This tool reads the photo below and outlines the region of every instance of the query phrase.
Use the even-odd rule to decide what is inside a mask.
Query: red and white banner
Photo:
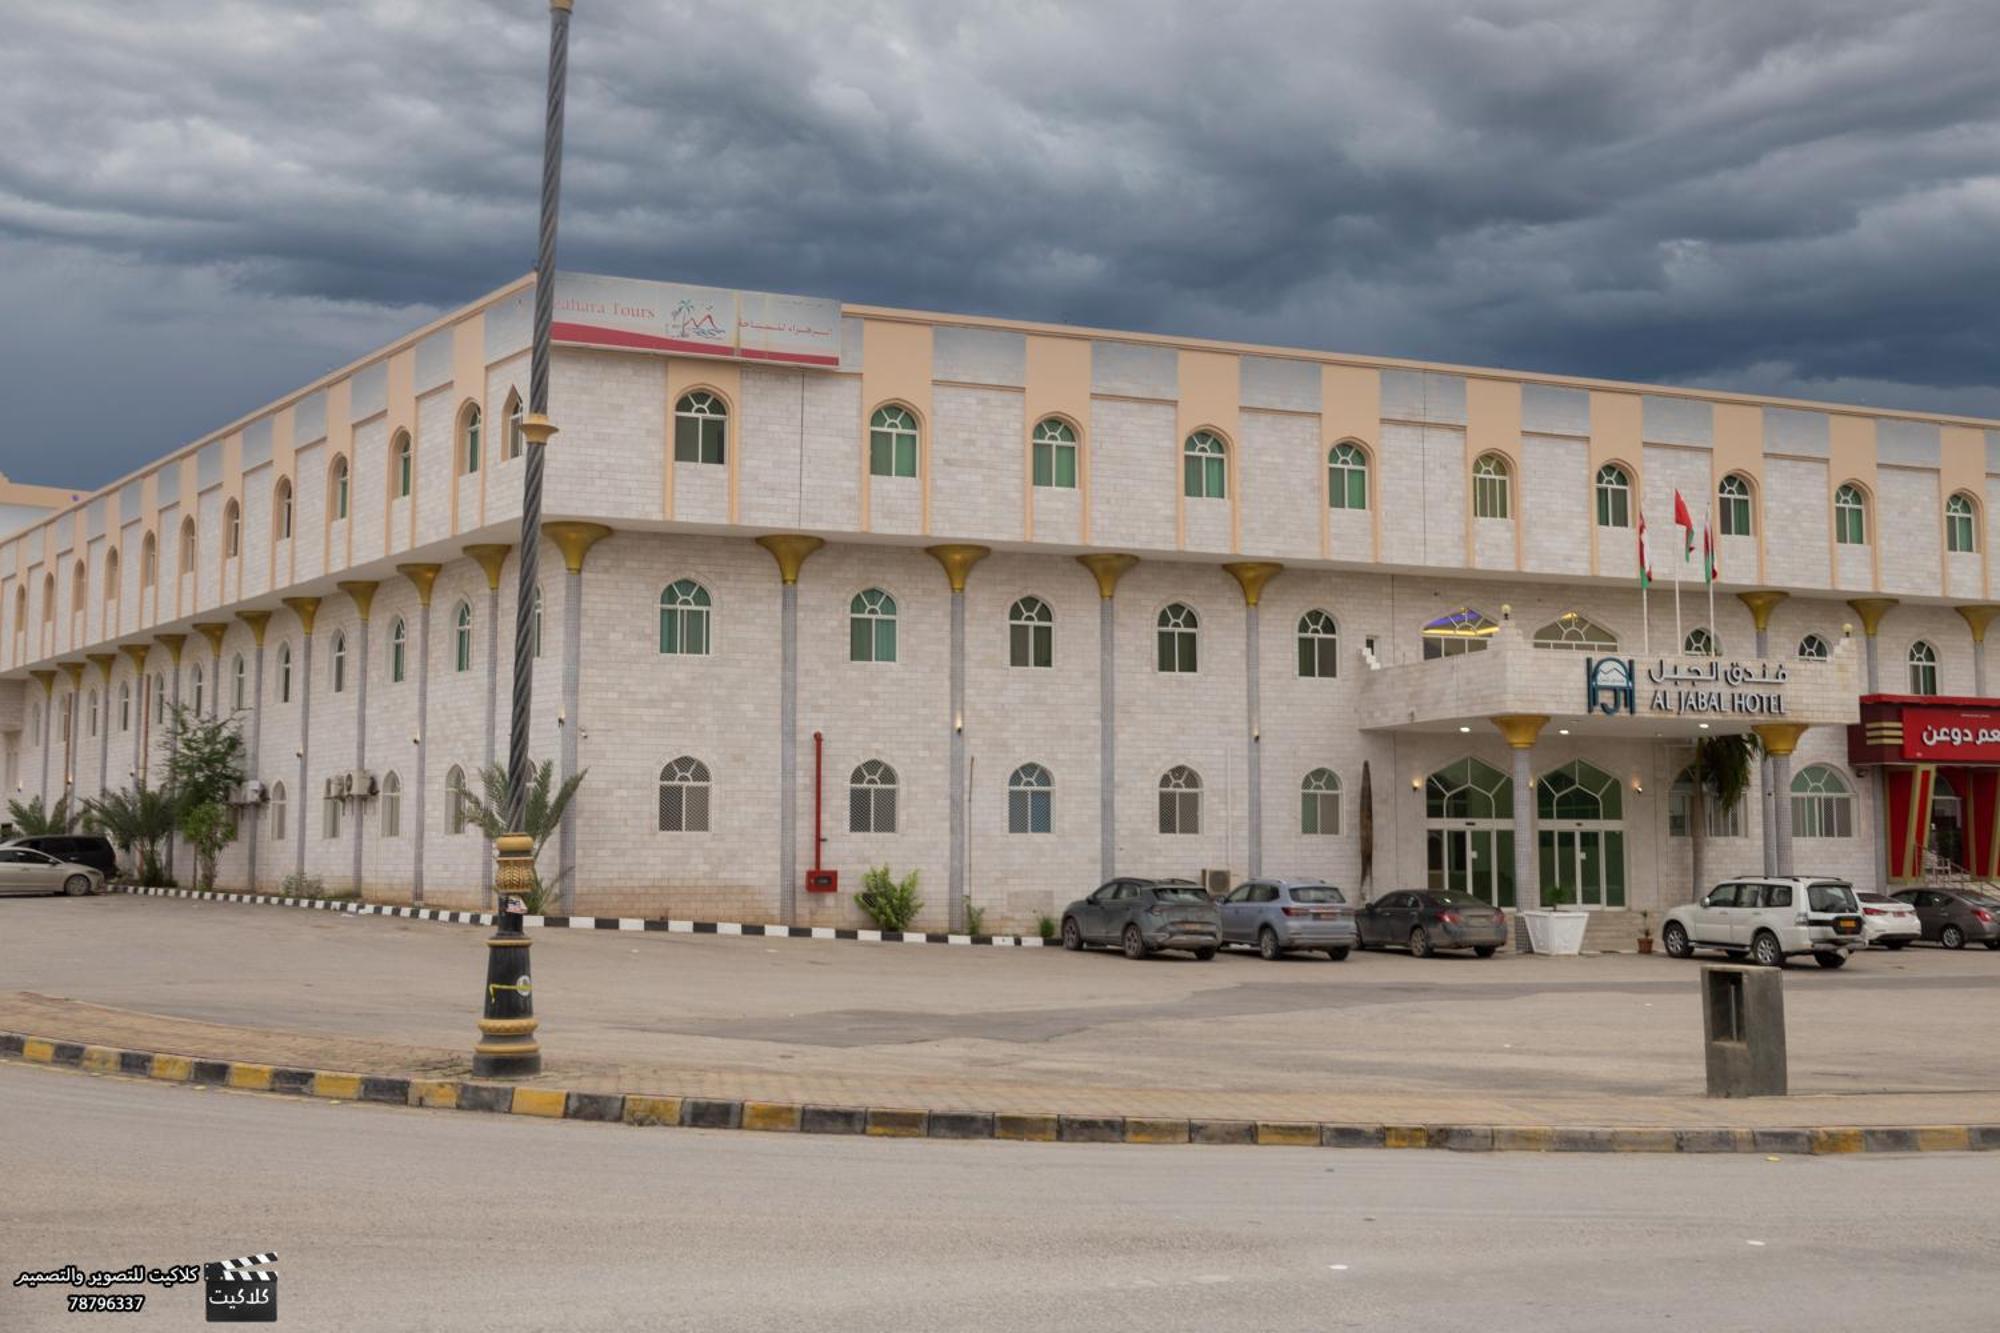
[[[840,302],[826,299],[709,288],[585,274],[557,273],[551,336],[558,343],[683,355],[832,367],[840,362]]]
[[[1934,707],[1905,707],[1901,714],[1903,730],[1903,757],[1912,760],[2000,763],[2000,711]]]

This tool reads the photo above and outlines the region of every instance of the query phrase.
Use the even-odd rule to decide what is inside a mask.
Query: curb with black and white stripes
[[[1027,936],[901,931],[843,927],[815,927],[668,919],[546,915],[527,915],[522,920],[528,928],[618,931],[888,943],[1034,948],[1054,945],[1057,941]],[[110,892],[244,905],[273,905],[362,916],[380,916],[451,924],[494,925],[496,914],[351,901],[232,893],[148,886],[110,885]]]

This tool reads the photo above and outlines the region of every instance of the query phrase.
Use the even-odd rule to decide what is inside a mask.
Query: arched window
[[[79,559],[74,567],[72,586],[72,612],[84,611],[87,604],[87,591],[88,581],[86,564]]]
[[[350,482],[349,465],[345,455],[335,459],[332,465],[329,482],[331,497],[331,516],[334,521],[345,520],[349,515],[349,502]]]
[[[190,671],[190,679],[193,715],[198,718],[203,714],[205,698],[205,677],[201,665],[197,662],[192,665]],[[93,715],[95,706],[95,700],[93,691]],[[95,734],[94,717],[93,717],[93,735]]]
[[[1061,418],[1048,417],[1035,424],[1032,440],[1032,484],[1038,487],[1074,489],[1077,484],[1077,447],[1075,429]]]
[[[1622,818],[1622,790],[1616,778],[1591,764],[1578,760],[1562,766],[1543,776],[1537,784],[1538,817],[1545,820],[1567,821],[1588,820],[1617,820]]]
[[[1053,617],[1051,608],[1038,597],[1028,596],[1014,602],[1009,613],[1010,643],[1010,666],[1048,668],[1053,666]]]
[[[1866,500],[1861,490],[1853,484],[1843,484],[1836,491],[1834,503],[1835,527],[1835,539],[1838,544],[1863,545],[1868,544]]]
[[[1197,647],[1199,623],[1197,613],[1185,604],[1176,602],[1165,607],[1158,614],[1156,624],[1157,646],[1157,670],[1162,673],[1195,673],[1198,669]]]
[[[152,705],[149,725],[165,725],[167,713],[167,679],[164,673],[155,673],[152,677]]]
[[[273,507],[273,530],[274,540],[281,541],[289,540],[293,534],[293,488],[289,478],[282,478],[275,484]]]
[[[1336,623],[1329,613],[1316,608],[1303,613],[1297,624],[1297,675],[1303,678],[1336,678],[1338,674],[1338,632]]]
[[[1717,488],[1720,535],[1748,537],[1754,535],[1754,517],[1751,488],[1747,478],[1739,474],[1730,474],[1721,480]]]
[[[380,835],[386,839],[400,837],[401,789],[400,778],[393,770],[383,776],[380,787]]]
[[[850,833],[894,833],[896,828],[898,779],[894,770],[883,761],[870,759],[854,769],[850,778]]]
[[[1629,474],[1617,463],[1607,463],[1598,470],[1595,483],[1597,524],[1601,527],[1614,528],[1630,527],[1631,490]]]
[[[681,756],[664,766],[660,773],[658,807],[658,830],[664,832],[706,833],[710,831],[710,807],[711,775],[706,765],[691,756]]]
[[[99,698],[96,688],[92,687],[88,692],[87,707],[88,731],[89,737],[94,739],[98,734],[99,722]]]
[[[107,551],[104,581],[104,597],[107,602],[116,602],[120,595],[120,552],[115,546]],[[25,615],[25,603],[20,614]]]
[[[42,620],[45,626],[53,626],[56,616],[56,583],[54,573],[45,574],[43,585]]]
[[[1198,431],[1187,437],[1184,443],[1184,493],[1187,498],[1227,499],[1227,450],[1222,440],[1214,432]]]
[[[281,780],[273,783],[270,789],[269,808],[271,831],[271,840],[275,843],[283,843],[286,839],[287,807],[287,793],[285,785]]]
[[[897,612],[895,600],[887,593],[877,588],[870,588],[853,596],[850,605],[850,660],[854,662],[895,662],[897,658]]]
[[[1683,655],[1690,656],[1717,656],[1720,652],[1718,641],[1708,628],[1697,626],[1686,633],[1682,649]]]
[[[1341,786],[1338,776],[1330,768],[1320,767],[1306,774],[1301,787],[1301,834],[1311,836],[1337,836],[1340,832],[1340,808]]]
[[[870,473],[877,476],[916,477],[918,468],[919,434],[915,416],[902,405],[890,404],[877,409],[870,419]]]
[[[1821,661],[1829,660],[1830,648],[1828,642],[1821,636],[1816,633],[1808,633],[1803,636],[1798,645],[1796,656],[1802,660]]]
[[[445,817],[447,834],[458,835],[465,831],[468,821],[468,796],[464,771],[459,765],[452,765],[445,775]]]
[[[128,681],[121,683],[119,697],[119,729],[121,733],[129,733],[132,725],[132,683]]]
[[[472,646],[473,614],[469,603],[461,600],[456,607],[454,615],[454,670],[461,673],[469,671],[472,664]]]
[[[1368,507],[1368,463],[1366,454],[1353,443],[1341,442],[1334,445],[1329,452],[1328,464],[1329,468],[1328,487],[1329,507],[1333,509],[1364,510]]]
[[[1199,834],[1201,830],[1201,779],[1196,771],[1184,765],[1177,765],[1164,772],[1159,782],[1159,833],[1168,835]]]
[[[247,687],[247,675],[245,659],[240,653],[233,656],[232,669],[232,709],[241,711],[248,706]]]
[[[29,703],[27,731],[30,745],[37,746],[42,744],[41,723],[41,706],[38,701]]]
[[[241,510],[240,503],[232,497],[225,505],[223,518],[224,532],[224,551],[226,559],[235,559],[241,556]]]
[[[292,653],[288,641],[279,645],[277,657],[278,673],[278,702],[283,703],[291,702],[292,678]]]
[[[1793,836],[1801,838],[1848,838],[1853,836],[1853,797],[1851,789],[1836,769],[1824,764],[1811,764],[1801,769],[1792,779],[1791,790]]]
[[[459,455],[461,470],[466,475],[476,474],[480,470],[481,450],[482,414],[477,405],[468,403],[462,410],[459,425]]]
[[[1506,519],[1511,515],[1511,469],[1507,460],[1499,454],[1486,454],[1477,459],[1473,467],[1474,513],[1477,518]]]
[[[524,407],[518,391],[511,387],[503,405],[506,432],[503,456],[505,460],[519,459],[524,454],[525,438],[522,428],[524,417]]]
[[[1726,810],[1721,809],[1711,790],[1704,793],[1703,802],[1705,833],[1709,838],[1740,838],[1745,836],[1745,808],[1750,802],[1748,798],[1740,800]],[[1691,766],[1681,770],[1669,790],[1668,812],[1670,837],[1688,837],[1693,797],[1693,775]]]
[[[1424,660],[1452,657],[1486,649],[1491,636],[1498,631],[1499,625],[1480,611],[1466,606],[1425,623],[1421,633]]]
[[[663,654],[688,655],[707,655],[711,649],[710,621],[711,599],[708,590],[693,579],[679,579],[663,590],[659,600],[659,652]]]
[[[727,408],[723,401],[711,392],[696,390],[683,395],[675,407],[675,462],[720,465],[726,462],[727,432]]]
[[[1426,784],[1426,817],[1432,819],[1480,819],[1511,818],[1513,784],[1510,776],[1477,759],[1466,757],[1430,774]]]
[[[399,430],[392,441],[390,453],[392,476],[392,495],[397,498],[409,498],[413,492],[414,471],[413,445],[411,436],[407,430]]]
[[[1945,514],[1948,552],[1974,552],[1978,551],[1976,513],[1972,499],[1962,491],[1952,495],[1946,503]]]
[[[1052,776],[1046,768],[1036,763],[1020,765],[1010,776],[1008,786],[1008,808],[1009,832],[1013,834],[1052,834]]]
[[[406,676],[407,650],[407,627],[402,617],[398,616],[392,622],[390,636],[390,670],[389,674],[391,683],[402,683]]]
[[[335,839],[340,837],[343,799],[338,793],[338,789],[330,787],[324,791],[322,805],[323,817],[322,834],[323,839]]]
[[[541,587],[537,585],[533,591],[532,600],[532,655],[537,658],[542,657],[543,645],[543,596]]]
[[[346,672],[347,646],[344,631],[335,631],[332,640],[330,658],[330,672],[332,693],[344,693]]]
[[[155,533],[147,532],[143,540],[141,558],[140,583],[142,590],[156,587],[158,574],[157,563],[157,543]]]
[[[1934,647],[1927,642],[1919,640],[1911,645],[1908,654],[1909,686],[1910,693],[1914,695],[1935,695],[1939,693],[1938,674],[1938,656]]]
[[[1618,646],[1616,634],[1574,612],[1568,612],[1536,631],[1532,639],[1533,647],[1548,649],[1563,649],[1594,652],[1615,652]]]

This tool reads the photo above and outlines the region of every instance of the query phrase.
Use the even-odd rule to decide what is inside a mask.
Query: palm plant
[[[533,886],[524,899],[529,914],[545,914],[556,903],[563,875],[544,880],[537,863],[546,841],[559,830],[565,813],[588,770],[580,771],[555,787],[553,762],[545,760],[536,770],[528,788],[524,816],[517,829],[509,817],[510,805],[506,770],[499,764],[489,765],[480,772],[483,798],[466,791],[460,798],[463,812],[491,842],[508,833],[524,833],[533,838]]]
[[[18,800],[10,800],[8,804],[9,819],[18,835],[29,836],[69,833],[75,831],[81,810],[72,808],[69,796],[65,794],[57,799],[53,805],[45,808],[42,797],[37,795],[29,799],[25,804]]]
[[[140,882],[157,885],[165,880],[159,847],[175,830],[180,812],[176,801],[168,792],[139,783],[132,788],[109,792],[83,803],[87,820],[126,857],[138,852],[134,869]]]
[[[1702,737],[1695,744],[1693,761],[1685,775],[1691,780],[1688,816],[1692,858],[1693,898],[1698,898],[1706,889],[1706,837],[1707,811],[1711,801],[1719,814],[1727,816],[1753,787],[1755,765],[1762,748],[1754,734],[1747,733]]]

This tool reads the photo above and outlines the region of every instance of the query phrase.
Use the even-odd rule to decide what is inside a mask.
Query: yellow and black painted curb
[[[2000,1151],[2000,1124],[1899,1127],[1729,1128],[1628,1128],[1419,1124],[1406,1125],[1103,1116],[834,1106],[641,1094],[598,1093],[447,1078],[366,1075],[135,1051],[0,1030],[0,1056],[109,1074],[338,1100],[652,1126],[906,1138],[1136,1144],[1215,1144],[1345,1148],[1436,1149],[1466,1152],[1727,1153],[1818,1155],[1874,1153]]]

